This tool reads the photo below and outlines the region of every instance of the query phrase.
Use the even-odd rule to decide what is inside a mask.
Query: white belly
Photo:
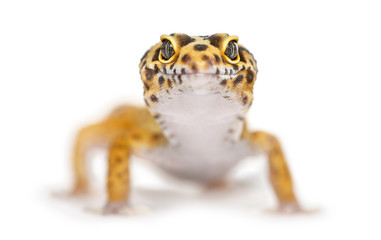
[[[211,149],[209,145],[204,145],[204,148],[188,148],[167,146],[155,149],[145,154],[145,158],[149,159],[168,173],[179,178],[205,183],[208,182],[212,182],[221,178],[241,160],[253,152],[252,150],[247,142],[239,141],[239,142],[228,144],[221,144],[218,149],[214,143]]]
[[[179,89],[174,88],[168,96],[165,92],[159,96],[159,104],[152,110],[160,115],[157,121],[161,127],[170,144],[144,153],[144,158],[147,158],[169,173],[178,177],[196,181],[207,182],[213,181],[221,177],[241,160],[252,152],[252,149],[247,142],[240,139],[244,122],[243,118],[245,111],[239,101],[226,91],[224,91],[212,84],[212,87],[208,87],[215,79],[190,79],[188,84],[183,84]]]

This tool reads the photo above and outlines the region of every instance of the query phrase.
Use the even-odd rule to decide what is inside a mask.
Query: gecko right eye
[[[175,51],[174,51],[172,43],[169,40],[165,39],[164,38],[161,48],[161,55],[164,60],[169,60],[175,53]]]

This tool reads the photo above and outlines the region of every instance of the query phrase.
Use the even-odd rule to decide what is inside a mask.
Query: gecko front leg
[[[271,184],[277,198],[278,202],[278,211],[283,212],[299,212],[303,211],[300,205],[294,192],[292,179],[291,174],[281,147],[280,143],[277,138],[270,134],[261,131],[257,131],[248,134],[247,138],[251,144],[255,147],[259,147],[262,151],[266,153],[268,161],[269,169],[269,175]]]
[[[116,213],[126,205],[127,205],[130,192],[130,162],[131,148],[128,143],[128,139],[123,136],[116,138],[111,144],[109,150],[108,163],[107,182],[106,186],[107,192],[108,197],[106,206],[104,208],[104,213]]]
[[[108,162],[107,185],[106,187],[107,191],[107,202],[102,211],[103,214],[134,214],[146,209],[141,209],[131,206],[129,202],[130,188],[130,158],[133,153],[156,146],[163,140],[162,136],[154,132],[148,131],[145,129],[136,129],[114,139],[111,144],[109,150]]]
[[[140,152],[166,143],[166,140],[159,127],[152,116],[147,109],[128,106],[119,108],[103,121],[99,123],[84,128],[79,132],[74,150],[73,166],[74,174],[74,184],[72,194],[87,193],[89,185],[86,168],[85,154],[90,148],[89,146],[99,145],[108,146],[108,160],[107,183],[106,187],[107,193],[107,202],[105,206],[100,212],[104,214],[131,213],[132,208],[129,206],[130,182],[130,160],[131,156]]]

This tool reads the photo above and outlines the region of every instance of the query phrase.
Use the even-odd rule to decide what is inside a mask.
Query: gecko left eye
[[[165,39],[164,39],[162,43],[161,50],[161,55],[163,59],[168,61],[174,54],[175,56],[175,51],[172,44],[169,40]]]
[[[234,61],[237,57],[238,53],[238,46],[236,41],[235,40],[231,40],[233,41],[230,41],[227,45],[226,49],[224,53],[228,58]]]
[[[159,58],[159,61],[164,64],[167,64],[173,62],[176,58],[179,52],[179,47],[176,40],[173,36],[167,35],[162,35],[160,38],[161,42]]]

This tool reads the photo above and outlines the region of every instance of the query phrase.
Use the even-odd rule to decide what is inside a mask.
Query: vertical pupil
[[[229,42],[227,47],[225,51],[225,55],[229,57],[229,58],[233,60],[237,57],[238,53],[238,48],[237,44],[233,41],[232,41],[230,42]]]
[[[161,47],[161,51],[163,59],[168,60],[175,54],[173,47],[170,41],[166,39],[164,39]]]

